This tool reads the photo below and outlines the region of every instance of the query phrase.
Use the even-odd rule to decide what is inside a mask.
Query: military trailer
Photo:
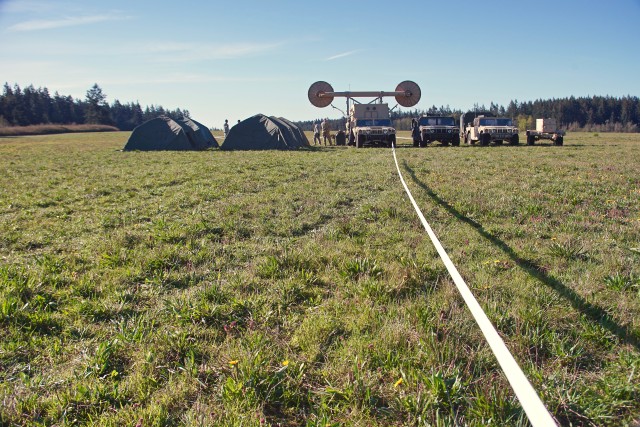
[[[384,103],[364,104],[353,103],[349,110],[349,127],[350,131],[349,140],[350,145],[354,145],[358,148],[366,146],[374,146],[391,147],[395,145],[396,139],[396,131],[391,122],[388,104]]]
[[[414,127],[412,131],[413,147],[423,147],[433,142],[438,141],[445,145],[451,144],[455,146],[460,145],[460,137],[459,130],[455,122],[455,118],[450,116],[430,115],[424,115],[414,121]]]
[[[526,130],[527,141],[527,145],[534,145],[536,141],[543,140],[551,140],[555,146],[562,146],[565,133],[564,131],[558,129],[556,120],[552,118],[548,118],[546,119],[536,119],[536,130]]]
[[[479,145],[485,146],[493,142],[497,145],[501,144],[505,141],[512,145],[517,145],[519,142],[518,128],[513,125],[513,121],[509,118],[491,117],[487,117],[482,114],[475,118],[463,128],[463,124],[462,119],[460,124],[461,130],[461,134],[467,144],[474,144],[479,141]]]

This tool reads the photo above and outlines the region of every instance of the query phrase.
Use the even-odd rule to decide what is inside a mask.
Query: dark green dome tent
[[[299,137],[301,141],[303,141],[305,146],[309,146],[310,145],[308,139],[302,130],[296,125],[294,123],[283,117],[279,117],[278,119],[288,125]]]
[[[203,125],[192,119],[185,118],[179,121],[175,121],[167,116],[161,116],[144,123],[135,128],[124,148],[125,151],[139,150],[143,151],[156,150],[203,150],[212,147],[218,147],[218,143],[208,129]]]
[[[221,146],[221,150],[245,150],[294,149],[309,146],[307,138],[302,139],[300,135],[295,129],[299,129],[292,122],[290,126],[281,119],[274,117],[269,117],[262,114],[257,114],[237,124],[231,128],[228,135]]]
[[[184,118],[178,122],[183,128],[195,149],[202,150],[209,148],[218,148],[219,144],[208,128],[202,124],[190,118]]]

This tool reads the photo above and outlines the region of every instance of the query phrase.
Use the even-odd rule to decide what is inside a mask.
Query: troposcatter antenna
[[[421,97],[421,91],[419,87],[415,82],[407,80],[400,83],[396,88],[396,93],[395,98],[398,104],[404,107],[411,107],[417,104]]]
[[[356,91],[334,92],[332,86],[328,83],[323,81],[319,81],[312,84],[308,92],[309,101],[315,106],[321,108],[329,106],[333,101],[334,97],[347,97],[347,106],[349,103],[349,99],[356,97],[371,97],[380,99],[385,96],[394,96],[399,105],[406,107],[411,107],[417,104],[421,97],[421,91],[418,85],[412,81],[403,81],[397,86],[395,91],[378,91]]]
[[[308,97],[310,102],[315,106],[321,108],[327,107],[331,104],[333,100],[333,96],[327,96],[328,93],[333,93],[333,89],[331,85],[324,81],[318,81],[311,85],[308,91]]]

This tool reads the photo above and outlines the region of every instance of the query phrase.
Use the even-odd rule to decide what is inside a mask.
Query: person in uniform
[[[315,123],[314,124],[313,130],[314,136],[314,145],[316,145],[316,142],[321,145],[320,132],[319,126],[317,122]]]

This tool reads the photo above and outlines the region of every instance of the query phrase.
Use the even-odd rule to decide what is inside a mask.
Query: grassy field
[[[390,150],[325,147],[293,152],[121,152],[129,133],[102,133],[0,138],[0,425],[88,425],[105,426],[216,425],[249,426],[529,425],[525,415],[418,220],[398,180]],[[422,210],[470,287],[549,409],[561,425],[638,425],[640,410],[640,134],[580,134],[567,135],[564,146],[436,147],[416,149],[403,139],[397,152],[402,172]]]
[[[8,127],[0,127],[0,137],[13,137],[29,135],[40,135],[57,134],[79,132],[85,133],[90,132],[105,132],[118,131],[117,127],[105,125],[61,125],[51,124],[49,125],[12,126]]]

